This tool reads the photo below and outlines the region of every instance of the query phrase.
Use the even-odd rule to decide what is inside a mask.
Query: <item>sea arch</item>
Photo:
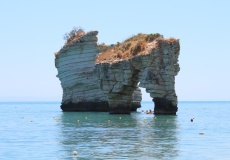
[[[140,82],[139,86],[145,88],[147,93],[149,93],[155,105],[154,110],[154,114],[176,114],[177,110],[177,97],[175,91],[175,77],[179,71],[178,57],[179,55],[179,42],[177,41],[172,44],[165,41],[161,41],[156,48],[147,54],[132,57],[132,58],[120,61],[115,61],[108,63],[107,62],[97,63],[95,67],[95,72],[98,78],[98,82],[101,89],[107,97],[109,105],[109,110],[111,114],[122,114],[126,113],[129,114],[131,110],[132,95],[134,91],[138,86],[139,81]]]

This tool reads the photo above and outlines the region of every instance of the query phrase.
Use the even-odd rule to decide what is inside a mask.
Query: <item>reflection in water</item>
[[[148,155],[146,157],[146,158],[151,157],[158,159],[166,158],[171,159],[173,159],[178,156],[178,148],[177,143],[178,145],[177,132],[178,128],[177,127],[177,117],[175,116],[170,116],[166,115],[168,116],[158,116],[154,117],[150,120],[143,120],[139,122],[139,126],[142,126],[140,130],[138,130],[140,134],[138,142],[144,146],[144,150],[140,149],[142,153],[147,153],[148,151]]]
[[[133,113],[130,115],[111,115],[107,113],[97,112],[99,113],[91,112],[80,113],[68,112],[64,112],[61,117],[60,124],[60,144],[61,152],[63,153],[61,159],[68,159],[72,157],[71,153],[76,150],[78,153],[78,159],[117,159],[142,159],[146,158],[165,159],[174,159],[178,156],[177,121],[177,116],[160,116],[148,115],[141,113]]]

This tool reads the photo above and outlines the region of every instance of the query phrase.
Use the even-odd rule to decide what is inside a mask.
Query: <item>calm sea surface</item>
[[[144,160],[148,159],[165,160],[230,160],[230,102],[179,102],[177,116],[155,116],[152,114],[144,114],[141,110],[153,109],[153,102],[142,102],[142,107],[138,112],[134,112],[130,115],[111,115],[107,113],[99,112],[98,113],[92,112],[61,112],[59,102],[36,102],[14,103],[8,102],[6,103],[0,102],[0,159],[7,160],[66,160],[119,159]],[[72,154],[73,151],[78,151],[78,157]],[[193,123],[189,120],[194,117]]]

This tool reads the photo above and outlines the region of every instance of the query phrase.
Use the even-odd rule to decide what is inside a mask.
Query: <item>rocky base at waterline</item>
[[[98,112],[96,111],[103,112],[108,112],[109,110],[109,106],[107,101],[103,101],[105,102],[83,102],[73,103],[71,102],[64,104],[61,105],[61,109],[64,111],[75,111],[82,112],[93,111]]]
[[[153,100],[155,105],[154,112],[154,114],[160,114],[171,115],[176,114],[176,113],[178,109],[178,107],[171,102],[164,98],[154,98]]]
[[[155,104],[154,114],[176,114],[177,108],[177,97],[175,91],[175,77],[179,71],[178,59],[180,47],[179,40],[174,38],[166,39],[160,34],[149,34],[151,35],[142,34],[132,37],[123,42],[116,45],[108,46],[104,44],[100,45],[97,44],[97,31],[91,31],[91,32],[79,34],[73,37],[69,40],[67,42],[61,50],[55,54],[55,65],[58,71],[57,77],[60,79],[63,92],[63,98],[61,107],[63,111],[103,111],[115,114],[119,113],[128,114],[141,106],[141,91],[138,86],[145,88],[147,93],[152,97]]]
[[[97,102],[93,101],[95,102],[85,102],[71,103],[73,102],[65,103],[66,104],[62,103],[61,105],[61,109],[64,111],[69,112],[75,111],[80,112],[86,112],[90,111],[97,112],[109,112],[110,110],[108,101],[101,102]],[[139,109],[141,106],[140,101],[135,101],[137,102],[133,102],[132,101],[131,106],[129,110],[132,111],[136,111],[138,107]]]

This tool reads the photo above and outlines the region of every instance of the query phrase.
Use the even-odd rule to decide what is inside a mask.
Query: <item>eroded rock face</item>
[[[172,41],[161,38],[157,38],[155,41],[148,44],[148,51],[146,48],[146,53],[141,55],[135,56],[127,60],[119,60],[115,62],[105,62],[97,63],[95,67],[95,72],[98,77],[101,90],[107,95],[108,100],[110,109],[110,113],[130,113],[130,108],[132,100],[132,94],[139,81],[140,83],[140,87],[146,88],[146,92],[150,94],[155,104],[154,113],[157,114],[176,114],[177,110],[177,97],[175,91],[175,77],[178,73],[180,69],[179,67],[178,60],[179,52],[180,48],[179,44],[179,40],[174,40]]]
[[[108,111],[111,113],[129,113],[140,107],[141,97],[141,91],[138,86],[145,88],[152,98],[155,104],[154,113],[157,114],[176,114],[177,110],[177,97],[175,91],[175,77],[180,70],[178,62],[179,51],[180,49],[179,40],[175,39],[165,39],[162,37],[152,39],[153,35],[149,36],[151,41],[136,41],[136,38],[146,37],[146,35],[139,35],[136,37],[129,39],[135,41],[132,45],[129,41],[121,45],[128,49],[131,45],[131,49],[123,51],[124,55],[118,52],[117,56],[109,51],[100,59],[98,54],[97,39],[98,31],[92,31],[74,39],[66,45],[56,54],[55,65],[58,71],[57,77],[60,79],[63,92],[63,98],[61,107],[63,111]],[[119,47],[115,46],[115,48],[120,52]],[[112,58],[107,57],[111,55]]]
[[[63,91],[63,95],[61,109],[64,111],[108,111],[110,110],[108,101],[108,97],[104,93],[99,86],[98,77],[95,73],[95,60],[98,53],[97,42],[97,31],[89,32],[73,41],[73,42],[69,44],[64,46],[56,55],[55,61],[55,65],[58,71],[57,76],[61,82],[61,84]],[[135,92],[131,93],[131,98],[133,95],[133,102],[130,109],[133,111],[142,106],[140,105],[141,97],[141,92],[137,85],[134,88]]]

